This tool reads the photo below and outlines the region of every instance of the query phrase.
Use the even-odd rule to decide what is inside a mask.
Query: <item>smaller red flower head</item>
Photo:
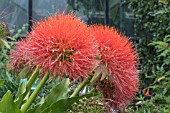
[[[15,53],[16,57],[22,50],[27,55],[26,58],[24,54],[24,58],[29,59],[26,63],[32,66],[39,66],[41,70],[42,69],[44,73],[50,70],[50,74],[54,76],[57,74],[58,75],[62,78],[63,75],[67,75],[71,78],[75,78],[79,76],[86,77],[87,75],[93,67],[97,62],[94,58],[98,52],[97,48],[97,44],[95,40],[90,34],[86,24],[84,24],[82,20],[78,18],[77,18],[72,14],[65,15],[63,14],[58,14],[60,15],[55,15],[42,20],[42,21],[38,22],[33,26],[32,31],[32,32],[28,34],[28,38],[26,39],[25,44],[20,43],[18,48],[16,48]],[[17,59],[22,59],[23,58],[19,58]],[[15,60],[18,61],[16,58]]]
[[[134,99],[135,95],[138,90],[138,81],[139,83],[138,76],[138,71],[136,67],[137,65],[138,58],[136,54],[136,50],[133,47],[132,42],[131,42],[124,36],[120,34],[113,28],[106,27],[102,26],[93,26],[90,28],[91,34],[92,32],[94,36],[98,42],[99,46],[100,55],[101,62],[99,67],[98,68],[102,70],[102,75],[107,73],[107,77],[102,81],[98,81],[97,86],[103,93],[104,98],[105,98],[111,107],[118,108],[125,108],[128,102]]]

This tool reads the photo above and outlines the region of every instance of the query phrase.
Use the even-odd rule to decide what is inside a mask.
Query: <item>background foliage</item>
[[[21,29],[13,28],[13,31],[9,31],[5,23],[1,22],[0,23],[0,43],[1,41],[0,46],[0,79],[1,79],[5,80],[3,85],[2,86],[1,88],[0,86],[0,100],[4,94],[9,90],[11,91],[13,95],[15,95],[18,89],[19,85],[19,80],[15,77],[16,73],[12,73],[9,69],[9,67],[8,63],[9,59],[8,55],[10,54],[9,51],[13,48],[14,44],[18,39],[21,33],[25,31],[27,24],[23,25],[23,27]],[[14,34],[14,35],[12,38],[10,32],[13,32]]]
[[[141,66],[140,65],[141,71],[140,75],[141,81],[141,89],[139,93],[139,98],[137,98],[135,102],[133,107],[129,107],[128,111],[126,112],[131,112],[135,110],[137,112],[141,113],[145,112],[150,113],[155,113],[159,112],[164,113],[169,113],[170,109],[170,54],[170,22],[169,24],[170,18],[170,2],[167,0],[144,0],[146,1],[140,0],[126,0],[127,4],[128,4],[130,9],[132,9],[133,15],[136,21],[136,23],[134,26],[135,31],[137,36],[140,37],[139,43],[137,45]]]

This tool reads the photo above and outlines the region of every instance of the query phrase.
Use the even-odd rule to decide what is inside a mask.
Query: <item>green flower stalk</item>
[[[46,73],[46,74],[40,82],[37,87],[29,98],[26,102],[21,108],[22,113],[26,113],[26,112],[31,105],[32,103],[35,99],[37,95],[44,85],[45,84],[49,77],[49,72]]]
[[[86,78],[76,89],[70,97],[74,97],[77,96],[80,91],[89,83],[90,83],[90,79],[93,77],[90,76]]]
[[[26,89],[22,97],[21,96],[21,100],[20,103],[17,99],[16,102],[19,107],[21,104],[24,100],[24,99],[29,93],[33,84],[34,84],[39,74],[39,69],[37,66],[34,71],[31,75],[29,79],[27,84],[26,85]],[[18,101],[18,102],[17,103],[17,101]]]

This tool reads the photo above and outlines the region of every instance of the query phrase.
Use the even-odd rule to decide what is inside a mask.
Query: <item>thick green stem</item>
[[[37,66],[34,71],[31,75],[29,79],[27,84],[26,85],[26,90],[21,98],[21,101],[16,105],[19,106],[20,106],[24,100],[24,99],[28,94],[29,96],[29,93],[33,84],[35,83],[36,79],[38,76],[39,72],[39,68]]]
[[[78,95],[78,94],[89,82],[92,77],[90,76],[86,78],[76,89],[70,97],[74,97]]]
[[[25,98],[25,97],[28,93],[30,90],[32,86],[35,82],[38,76],[39,72],[39,68],[37,66],[36,68],[29,79],[26,87],[26,92],[24,94],[23,98]]]
[[[37,95],[44,85],[48,79],[49,77],[49,73],[47,72],[46,74],[40,82],[37,87],[29,98],[23,106],[22,105],[21,111],[22,113],[26,113],[26,112],[32,103],[35,99]]]

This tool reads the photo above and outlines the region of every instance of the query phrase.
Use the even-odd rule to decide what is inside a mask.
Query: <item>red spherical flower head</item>
[[[138,81],[139,83],[138,75],[138,71],[136,67],[138,63],[138,58],[136,52],[137,51],[133,48],[133,44],[126,37],[121,34],[120,34],[113,28],[106,27],[102,26],[92,26],[90,29],[94,36],[98,42],[99,43],[100,59],[101,60],[100,65],[98,68],[102,70],[101,74],[107,74],[107,75],[104,80],[100,81],[98,81],[97,86],[103,93],[104,99],[108,102],[110,106],[116,108],[114,109],[121,108],[125,108],[129,101],[133,100],[135,97],[136,93],[138,90]]]
[[[87,27],[83,22],[81,19],[77,18],[72,14],[65,15],[63,14],[58,14],[60,15],[55,15],[42,20],[43,21],[37,22],[34,26],[33,25],[32,32],[28,34],[28,37],[27,42],[29,42],[28,46],[25,46],[25,50],[31,57],[29,61],[29,63],[33,63],[34,66],[38,66],[45,72],[49,71],[51,75],[58,75],[62,78],[63,75],[67,75],[71,78],[75,78],[79,76],[85,77],[97,62],[94,58],[97,53],[98,55],[98,52],[95,39],[91,36]]]

